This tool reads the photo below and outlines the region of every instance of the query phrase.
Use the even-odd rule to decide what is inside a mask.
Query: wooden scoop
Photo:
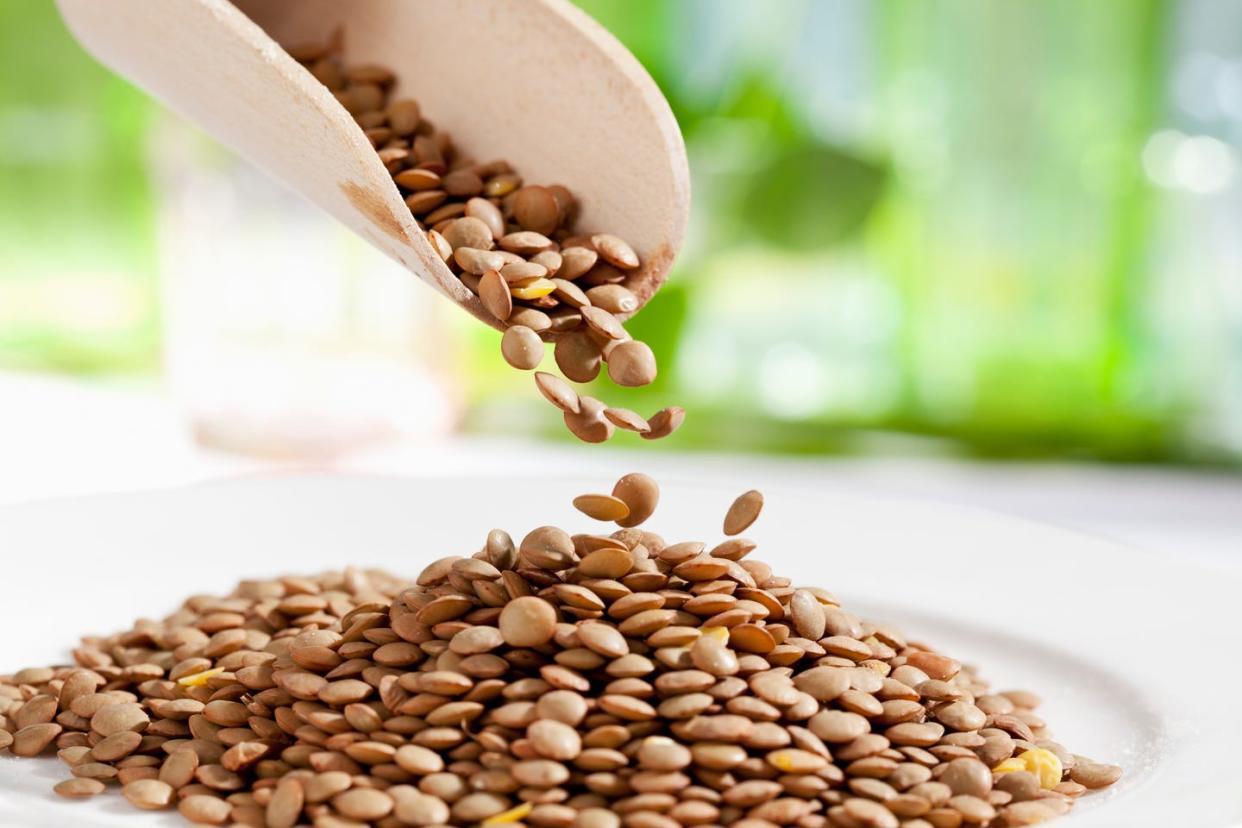
[[[338,28],[344,32],[344,61],[387,65],[399,76],[394,97],[414,97],[430,121],[448,131],[464,154],[482,161],[504,157],[531,183],[567,185],[580,200],[579,232],[609,232],[628,240],[643,262],[627,283],[642,306],[660,286],[682,242],[689,210],[689,177],[684,144],[670,108],[649,75],[613,36],[565,0],[184,0],[56,0],[69,29],[94,56],[329,213],[484,322],[503,327],[435,254],[360,127],[329,91],[278,45],[326,42]]]

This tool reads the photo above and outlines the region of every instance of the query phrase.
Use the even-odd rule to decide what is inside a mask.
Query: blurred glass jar
[[[449,431],[461,411],[451,349],[444,347],[447,313],[456,312],[410,274],[296,194],[285,189],[181,120],[165,115],[151,143],[164,323],[164,368],[167,385],[199,442],[214,448],[285,459],[325,460],[355,448],[397,438],[432,439]]]

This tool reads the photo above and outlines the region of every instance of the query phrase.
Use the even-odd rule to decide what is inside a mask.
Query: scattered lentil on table
[[[477,553],[436,559],[412,582],[372,569],[244,581],[228,596],[194,595],[164,621],[141,620],[121,635],[84,638],[71,666],[29,668],[0,678],[0,750],[27,757],[55,750],[73,777],[54,786],[60,796],[87,799],[114,785],[138,809],[177,809],[194,824],[332,828],[509,824],[542,828],[680,828],[684,826],[928,828],[1032,825],[1064,815],[1081,795],[1117,782],[1122,769],[1074,754],[1054,740],[1033,692],[993,692],[975,671],[886,625],[861,620],[821,587],[798,587],[749,554],[757,544],[736,535],[720,543],[669,540],[640,526],[656,511],[660,487],[650,476],[635,472],[620,479],[609,494],[583,494],[573,501],[579,511],[620,528],[574,534],[553,526],[539,526],[517,541],[495,528]],[[725,528],[741,532],[758,517],[763,496],[751,490],[730,507]]]
[[[642,272],[642,261],[627,241],[612,234],[577,232],[578,199],[565,186],[527,184],[507,160],[479,162],[459,153],[449,134],[426,119],[416,99],[392,96],[399,79],[389,68],[371,64],[344,65],[338,36],[331,42],[291,47],[287,51],[328,88],[359,124],[402,194],[416,222],[438,255],[491,316],[507,326],[500,346],[504,360],[519,371],[538,368],[545,350],[541,334],[555,335],[555,362],[568,379],[580,383],[593,381],[605,364],[610,380],[623,387],[649,386],[657,376],[657,362],[649,345],[632,339],[617,316],[635,312],[639,303],[633,288]],[[589,404],[589,414],[566,410],[560,401],[568,394],[548,399],[565,413],[567,429],[586,442],[608,441],[619,427],[653,440],[669,436],[682,424],[684,410],[667,407],[647,420],[632,411]]]

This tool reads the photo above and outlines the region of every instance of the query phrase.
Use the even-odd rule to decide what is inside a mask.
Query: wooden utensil
[[[617,40],[566,0],[166,0],[56,0],[69,29],[94,56],[335,217],[465,309],[494,327],[502,327],[435,254],[359,126],[328,90],[278,45],[327,41],[338,28],[344,32],[343,59],[389,66],[399,76],[395,97],[415,97],[430,120],[448,130],[463,153],[479,160],[507,158],[529,183],[565,183],[582,204],[576,228],[584,232],[611,232],[628,240],[644,262],[628,283],[642,306],[660,286],[682,242],[689,212],[689,176],[683,140],[667,103],[648,74]]]

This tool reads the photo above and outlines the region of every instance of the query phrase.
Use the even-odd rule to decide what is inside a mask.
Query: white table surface
[[[740,455],[649,453],[618,448],[459,437],[390,443],[351,453],[328,465],[270,461],[206,450],[194,444],[172,405],[155,388],[111,386],[44,376],[0,373],[0,504],[56,497],[170,487],[231,476],[305,469],[408,476],[501,476],[528,472],[598,475],[603,488],[618,474],[639,469],[662,479],[736,481],[737,488],[781,488],[895,494],[990,509],[1113,538],[1140,548],[1242,571],[1242,474],[1134,466],[965,462],[934,457],[775,458]]]
[[[883,620],[974,664],[999,687],[1033,687],[1047,700],[1040,710],[1069,748],[1125,768],[1121,784],[1076,806],[1072,824],[1081,828],[1236,828],[1242,809],[1232,757],[1242,737],[1242,719],[1220,714],[1220,704],[1186,704],[1186,673],[1151,655],[1176,651],[1182,664],[1211,664],[1215,686],[1230,687],[1242,682],[1242,663],[1220,656],[1242,648],[1242,606],[1235,600],[1242,578],[1049,527],[932,501],[788,491],[772,494],[753,533],[765,561],[797,582],[823,585],[866,618]],[[0,604],[0,628],[14,629],[37,617],[0,651],[0,671],[54,660],[84,630],[123,630],[135,616],[158,617],[188,591],[216,594],[242,577],[338,568],[343,559],[405,573],[444,553],[476,548],[487,525],[522,532],[543,521],[587,529],[569,505],[582,479],[550,479],[542,473],[498,478],[263,477],[135,495],[48,502],[0,510],[0,547],[24,550],[6,557],[5,574],[14,585],[48,584],[48,562],[73,560],[73,577],[55,579],[57,610],[49,613],[46,590],[10,588]],[[0,757],[0,825],[30,828],[154,828],[178,824],[170,813],[133,813],[113,793],[88,804],[57,801],[47,788],[66,775],[58,760],[29,761]],[[708,480],[683,486],[665,478],[656,528],[668,538],[711,537],[732,494],[732,483]],[[1031,602],[1056,597],[1033,624]]]

